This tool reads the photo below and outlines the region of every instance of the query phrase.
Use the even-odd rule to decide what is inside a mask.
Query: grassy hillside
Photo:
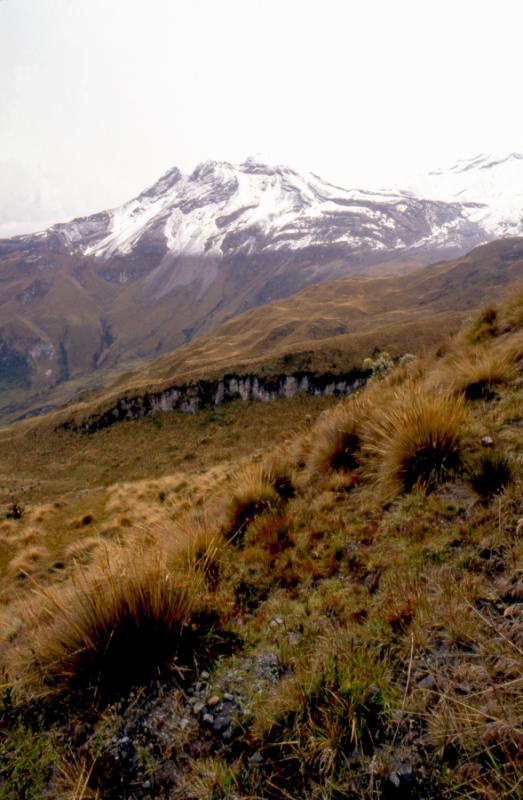
[[[3,741],[0,747],[0,797],[9,800],[32,798],[229,798],[517,798],[523,784],[523,585],[522,548],[523,296],[521,292],[502,307],[487,307],[438,352],[377,373],[360,394],[339,403],[300,397],[268,405],[236,404],[188,418],[169,415],[119,424],[93,435],[57,431],[43,420],[2,433],[3,506],[0,589]]]
[[[374,350],[387,350],[396,356],[408,351],[417,353],[441,340],[442,335],[456,332],[465,317],[482,304],[499,300],[513,281],[523,274],[523,239],[503,239],[473,250],[468,256],[404,274],[349,278],[317,284],[299,293],[237,316],[249,303],[231,306],[214,295],[201,309],[207,321],[190,335],[204,334],[164,356],[144,364],[144,359],[179,345],[184,341],[179,331],[191,328],[191,297],[183,295],[175,301],[169,296],[137,312],[135,284],[110,284],[106,290],[100,276],[92,276],[93,266],[87,259],[79,273],[86,287],[91,275],[101,300],[87,313],[82,286],[57,272],[54,279],[60,285],[60,301],[68,308],[76,308],[79,328],[73,326],[65,339],[59,331],[69,330],[66,320],[52,310],[57,307],[52,291],[24,312],[23,320],[29,314],[34,335],[41,336],[37,315],[43,313],[46,326],[51,318],[58,338],[62,337],[62,381],[50,391],[42,391],[25,410],[59,407],[75,398],[79,414],[90,414],[124,394],[155,390],[177,382],[220,375],[228,371],[255,371],[260,374],[288,373],[294,370],[349,371]],[[0,405],[5,422],[15,419],[23,412],[18,403],[27,390],[27,376],[15,358],[9,369],[20,372],[19,381],[0,389]],[[49,359],[42,351],[39,361],[43,383],[55,380],[56,356],[52,355],[52,369],[48,377]],[[5,321],[13,314],[16,325],[23,324],[15,294],[10,307],[2,306]],[[0,379],[7,354],[3,356],[0,342]],[[128,361],[127,352],[134,353],[135,362]],[[171,336],[170,328],[178,330],[178,338]],[[16,327],[12,337],[23,335]],[[109,391],[101,389],[116,380]],[[400,273],[399,262],[392,267]],[[67,295],[68,287],[76,291]],[[97,354],[93,362],[93,347]]]
[[[435,265],[405,275],[374,278],[362,277],[326,282],[231,319],[207,336],[203,336],[131,374],[123,376],[105,391],[87,395],[64,413],[63,418],[81,419],[101,413],[122,397],[157,391],[173,385],[202,378],[217,377],[229,372],[269,375],[287,374],[302,370],[317,372],[346,372],[360,365],[367,356],[385,349],[395,357],[410,352],[419,354],[459,330],[464,320],[480,306],[500,299],[523,274],[523,239],[504,239],[476,249],[460,259]]]

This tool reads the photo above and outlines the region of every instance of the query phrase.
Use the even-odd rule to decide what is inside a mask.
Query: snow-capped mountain
[[[430,198],[460,204],[466,217],[484,230],[487,238],[519,235],[523,234],[523,154],[514,152],[504,156],[481,154],[471,159],[460,160],[449,169],[439,169],[413,179],[409,188],[419,197]]]
[[[39,392],[43,399],[53,386],[70,379],[92,380],[101,369],[121,370],[173,349],[243,311],[290,294],[322,280],[366,273],[370,267],[389,272],[461,254],[501,233],[521,233],[521,157],[513,155],[504,160],[477,159],[461,163],[447,172],[431,173],[420,188],[382,190],[342,189],[312,174],[302,175],[287,167],[273,166],[251,159],[238,165],[213,161],[202,163],[188,176],[173,167],[152,186],[118,208],[53,226],[40,233],[0,240],[0,403],[17,404],[30,393]]]
[[[454,248],[465,247],[482,235],[479,229],[468,221],[459,205],[438,200],[428,201],[403,191],[374,192],[354,189],[348,190],[329,184],[314,174],[302,175],[286,167],[273,167],[250,159],[239,165],[210,161],[199,165],[191,175],[185,176],[176,168],[170,170],[153,186],[119,208],[52,228],[42,236],[58,235],[70,249],[105,260],[133,255],[144,246],[150,256],[205,255],[219,259],[233,254],[246,256],[266,252],[277,253],[302,251],[307,248],[336,248],[340,255],[371,253],[449,245]]]

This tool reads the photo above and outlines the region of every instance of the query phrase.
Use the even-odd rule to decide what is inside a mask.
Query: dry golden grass
[[[366,423],[375,411],[371,392],[362,397],[349,398],[341,403],[319,421],[312,432],[311,445],[307,466],[311,479],[331,470],[337,471],[341,470],[346,471],[352,470],[361,465],[361,452],[362,438]]]
[[[103,538],[96,536],[89,536],[87,537],[73,542],[65,549],[64,554],[66,559],[82,563],[88,563],[91,561],[95,551],[100,547],[105,546]]]
[[[147,776],[158,790],[177,798],[250,797],[310,800],[348,796],[376,799],[393,796],[468,798],[516,797],[523,784],[521,678],[523,643],[522,504],[520,332],[503,330],[504,310],[495,313],[499,330],[483,343],[453,342],[440,357],[392,370],[383,380],[371,381],[358,397],[326,411],[318,425],[304,417],[312,408],[298,399],[278,405],[278,449],[264,454],[257,445],[268,418],[256,412],[227,425],[227,445],[217,446],[207,412],[188,421],[191,431],[206,430],[185,472],[177,462],[169,475],[144,467],[143,478],[89,492],[60,493],[39,522],[40,511],[24,498],[24,519],[0,521],[5,565],[16,554],[27,532],[38,531],[39,543],[64,565],[20,582],[5,574],[0,607],[2,657],[16,702],[49,693],[47,705],[66,714],[65,728],[85,750],[69,774],[49,777],[48,796],[69,797],[112,796],[116,790],[130,794]],[[515,371],[497,386],[496,402],[466,403],[454,390],[454,363],[471,355],[472,369],[492,350],[506,354]],[[319,459],[312,481],[309,467],[321,431],[351,429],[346,408],[365,405],[358,430],[364,462],[356,471],[333,470],[328,459]],[[245,705],[229,748],[189,701],[229,691]],[[470,471],[481,457],[500,454],[510,461],[511,479],[481,496],[470,487]],[[112,776],[101,771],[90,781],[88,768],[98,756],[112,758],[136,713],[143,746],[134,761],[112,761]],[[221,609],[237,635],[237,650],[205,661],[216,618]],[[67,707],[64,697],[109,700],[152,677],[159,679],[100,714]],[[175,734],[157,762],[156,716],[150,705],[166,707],[184,736]],[[20,702],[13,716],[22,744],[12,759],[18,769],[35,741]],[[134,425],[122,426],[120,455],[134,447]],[[398,758],[411,766],[411,780],[398,773]],[[498,466],[482,467],[490,489]],[[487,449],[480,444],[483,434],[493,435],[495,447]],[[179,784],[163,784],[166,764]],[[77,563],[94,541],[89,566]],[[152,425],[151,448],[163,446]],[[98,544],[100,536],[114,536],[120,543]],[[173,671],[190,685],[173,685]],[[6,800],[18,800],[15,784]],[[89,449],[98,435],[81,442]],[[275,665],[267,678],[266,661]],[[77,526],[89,514],[94,521]],[[52,731],[65,730],[51,720]]]
[[[89,569],[77,570],[67,585],[48,588],[35,584],[35,592],[40,602],[39,611],[29,611],[28,650],[13,653],[15,669],[22,667],[22,682],[27,681],[33,691],[51,692],[72,699],[81,695],[93,701],[110,699],[123,693],[128,687],[149,679],[174,662],[181,671],[191,664],[204,632],[206,613],[209,620],[213,616],[206,604],[203,574],[193,570],[178,571],[166,550],[145,548],[128,550],[107,546]]]
[[[463,353],[456,361],[449,366],[449,370],[452,374],[452,386],[455,392],[460,393],[462,392],[467,400],[489,400],[495,397],[496,391],[499,387],[508,384],[515,377],[515,370],[513,360],[510,353],[501,352],[496,348],[482,348],[478,351]]]
[[[8,571],[13,575],[19,577],[24,577],[24,575],[33,573],[39,570],[48,556],[48,552],[44,547],[38,546],[32,546],[18,553],[8,564]]]
[[[233,477],[233,488],[227,506],[223,531],[226,539],[241,541],[246,528],[256,517],[265,511],[277,511],[281,508],[282,500],[274,487],[273,481],[261,465],[255,464],[250,467],[244,468]]]
[[[273,452],[269,457],[265,459],[263,466],[263,474],[269,484],[272,485],[276,492],[283,501],[288,500],[294,497],[296,492],[295,487],[296,477],[291,458],[287,450],[281,449]]]
[[[446,394],[436,395],[419,386],[408,386],[389,403],[383,406],[368,422],[365,429],[365,449],[374,461],[373,469],[380,487],[385,494],[394,494],[400,491],[411,491],[418,486],[429,490],[456,474],[462,466],[461,441],[465,420],[464,404],[461,399]]]

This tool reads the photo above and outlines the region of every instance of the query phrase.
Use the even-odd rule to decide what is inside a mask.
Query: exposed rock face
[[[349,373],[342,375],[327,374],[323,375],[301,372],[290,375],[280,375],[273,378],[261,378],[254,375],[228,375],[216,380],[201,380],[195,383],[169,387],[161,391],[118,399],[114,405],[96,416],[89,417],[81,423],[64,422],[61,427],[72,428],[93,433],[119,421],[142,418],[150,414],[175,410],[189,414],[235,400],[269,402],[279,397],[293,397],[300,392],[318,396],[340,396],[352,393],[364,384],[369,372],[354,370]]]

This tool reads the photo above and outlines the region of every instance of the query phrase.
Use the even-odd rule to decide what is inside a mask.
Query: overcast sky
[[[252,154],[312,172],[347,187],[399,183],[410,173],[452,164],[455,160],[485,152],[523,151],[522,49],[523,3],[519,0],[247,0],[0,0],[0,236],[36,230],[58,221],[116,205],[132,197],[174,164],[189,172],[200,160],[221,159],[238,162]]]

